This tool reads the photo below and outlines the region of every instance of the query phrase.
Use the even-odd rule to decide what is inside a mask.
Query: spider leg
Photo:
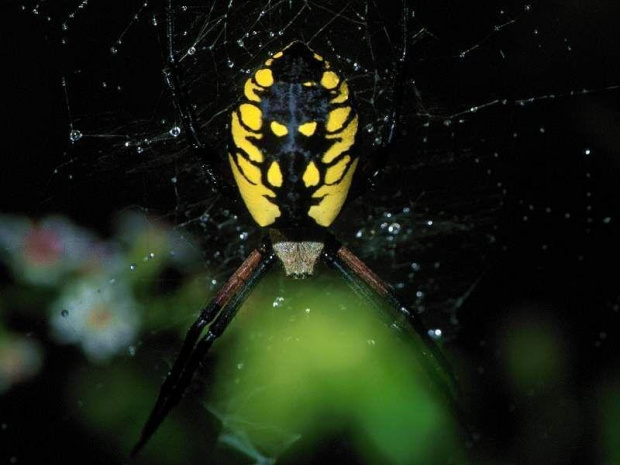
[[[141,436],[131,452],[131,456],[135,457],[156,431],[167,415],[176,405],[191,382],[194,373],[216,339],[221,336],[248,295],[259,281],[275,262],[276,257],[271,248],[270,243],[266,241],[260,248],[254,250],[237,270],[222,287],[189,329],[180,352],[172,368],[160,389],[160,393],[153,409],[141,432]],[[206,334],[200,338],[203,329],[210,324]]]
[[[180,116],[182,129],[186,134],[193,148],[206,154],[205,158],[208,162],[204,167],[204,171],[213,190],[217,192],[228,193],[231,187],[226,181],[227,177],[219,176],[214,167],[217,156],[214,150],[203,142],[199,136],[193,110],[190,106],[180,77],[182,73],[174,49],[175,19],[173,9],[173,0],[167,0],[165,10],[165,27],[162,32],[162,40],[165,46],[163,75],[170,92],[175,109]]]
[[[362,157],[362,163],[360,167],[360,175],[354,187],[353,196],[360,194],[364,191],[372,186],[379,173],[384,169],[390,158],[390,154],[394,147],[396,138],[399,132],[401,111],[403,103],[404,91],[407,78],[407,67],[409,62],[408,45],[408,27],[410,15],[407,0],[403,0],[402,5],[401,32],[402,36],[401,39],[402,47],[397,61],[395,73],[395,82],[392,93],[392,103],[389,113],[389,124],[387,130],[387,136],[385,142],[378,148],[366,157]]]
[[[423,367],[431,379],[448,399],[453,404],[458,395],[457,382],[447,361],[429,335],[421,319],[401,301],[392,289],[361,260],[346,247],[330,236],[323,253],[322,259],[340,273],[345,279],[354,291],[366,299],[371,301],[380,312],[388,324],[398,330],[406,340],[414,340],[421,341],[423,349],[420,353],[420,360]]]

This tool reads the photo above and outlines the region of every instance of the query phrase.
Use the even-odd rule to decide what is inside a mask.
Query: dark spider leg
[[[147,421],[144,426],[139,440],[131,452],[131,456],[135,457],[155,432],[168,414],[177,404],[191,381],[194,373],[215,340],[221,336],[248,295],[262,277],[270,268],[276,259],[271,247],[270,243],[266,242],[263,246],[253,251],[239,268],[218,292],[188,331],[182,347],[173,367],[162,386],[156,403]],[[209,323],[210,325],[206,334],[198,340],[202,331]]]
[[[360,194],[367,189],[373,186],[374,181],[378,175],[386,166],[390,158],[390,154],[394,148],[396,137],[398,136],[400,125],[399,123],[404,96],[404,92],[407,76],[408,54],[408,27],[410,15],[407,0],[403,0],[402,15],[402,46],[396,67],[395,80],[392,95],[392,106],[389,113],[389,123],[386,140],[381,147],[377,149],[367,157],[362,158],[364,161],[360,168],[360,174],[358,183],[354,188],[353,196]]]
[[[420,358],[423,367],[433,381],[452,404],[458,396],[457,382],[447,361],[429,335],[421,319],[402,302],[387,283],[380,278],[365,264],[347,248],[339,242],[331,235],[327,242],[322,258],[342,275],[354,291],[375,304],[389,324],[413,340],[421,340],[423,347]]]
[[[165,11],[165,27],[163,40],[165,44],[165,55],[164,59],[166,64],[163,70],[164,77],[170,91],[175,109],[181,117],[182,129],[187,135],[193,148],[207,154],[208,163],[204,168],[205,173],[212,188],[215,191],[224,193],[229,191],[230,187],[225,181],[226,178],[217,175],[213,168],[213,161],[217,156],[211,148],[204,144],[198,136],[197,127],[192,109],[187,103],[186,95],[182,85],[180,77],[181,71],[176,58],[173,40],[175,28],[173,9],[173,0],[167,0]]]

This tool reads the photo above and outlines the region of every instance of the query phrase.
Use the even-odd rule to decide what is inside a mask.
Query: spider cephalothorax
[[[245,204],[258,225],[281,228],[326,227],[332,223],[340,211],[347,195],[359,159],[352,152],[358,125],[358,118],[346,81],[334,71],[325,59],[300,42],[295,42],[275,54],[245,81],[243,97],[231,114],[231,137],[228,156],[235,180]]]

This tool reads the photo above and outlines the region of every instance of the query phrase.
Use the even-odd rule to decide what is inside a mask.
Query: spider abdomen
[[[358,118],[346,81],[333,71],[327,62],[301,42],[294,42],[271,58],[245,82],[243,97],[231,114],[231,141],[229,145],[229,161],[240,193],[253,218],[259,225],[283,228],[317,226],[328,227],[339,213],[346,198],[359,159],[352,153],[358,126]]]

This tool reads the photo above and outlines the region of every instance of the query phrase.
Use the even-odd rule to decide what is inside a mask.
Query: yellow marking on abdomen
[[[267,179],[270,184],[276,187],[281,187],[283,182],[283,178],[282,173],[280,167],[278,163],[274,161],[271,165],[268,171],[267,175]]]
[[[320,226],[329,227],[339,213],[345,201],[351,184],[352,178],[358,163],[359,159],[355,159],[341,182],[333,185],[324,185],[318,189],[312,196],[314,198],[322,198],[319,204],[311,207],[308,212],[308,216],[312,217]]]
[[[232,171],[240,193],[249,211],[253,218],[259,226],[264,227],[274,223],[281,214],[280,209],[274,204],[268,200],[265,196],[275,198],[275,193],[271,190],[261,184],[255,185],[251,184],[243,175],[239,170],[231,156],[229,154],[229,160]]]
[[[259,70],[255,73],[255,80],[260,86],[265,88],[273,85],[274,81],[272,70],[263,68]]]
[[[353,146],[358,127],[358,116],[356,115],[342,132],[329,135],[326,136],[327,139],[336,139],[336,141],[325,153],[322,158],[322,162],[327,164],[331,162],[344,152],[348,150]]]
[[[329,102],[332,104],[338,104],[343,103],[347,101],[349,97],[349,90],[346,81],[341,84],[341,85],[336,96]]]
[[[244,103],[239,106],[239,111],[242,123],[253,131],[257,132],[261,130],[262,124],[262,111],[256,106],[252,104]]]
[[[270,126],[272,131],[276,136],[281,137],[282,137],[288,134],[288,128],[284,125],[276,121],[272,121]]]
[[[240,154],[236,153],[236,158],[238,166],[241,171],[250,182],[256,184],[261,184],[261,172],[259,168],[251,163]]]
[[[330,90],[335,89],[340,81],[340,77],[336,73],[332,71],[325,71],[322,76],[320,83],[325,89]]]
[[[298,131],[303,135],[308,137],[312,136],[315,132],[317,127],[317,122],[313,121],[302,124],[298,127]]]
[[[231,132],[235,146],[243,150],[249,157],[253,161],[259,163],[263,162],[264,158],[262,152],[249,140],[252,138],[259,140],[264,136],[261,134],[256,134],[249,131],[241,124],[239,117],[236,111],[232,112]]]
[[[329,112],[326,124],[326,128],[327,132],[332,133],[341,130],[346,122],[348,117],[352,110],[350,106],[336,108]]]
[[[320,181],[320,173],[318,169],[312,160],[307,166],[302,178],[305,186],[310,187],[318,185]]]
[[[254,83],[251,78],[246,80],[244,87],[244,94],[247,99],[251,101],[257,102],[261,101],[260,97],[257,91],[261,91],[262,89]]]
[[[333,184],[339,182],[346,170],[351,160],[351,156],[347,155],[345,157],[333,166],[327,169],[325,177],[325,184]]]

